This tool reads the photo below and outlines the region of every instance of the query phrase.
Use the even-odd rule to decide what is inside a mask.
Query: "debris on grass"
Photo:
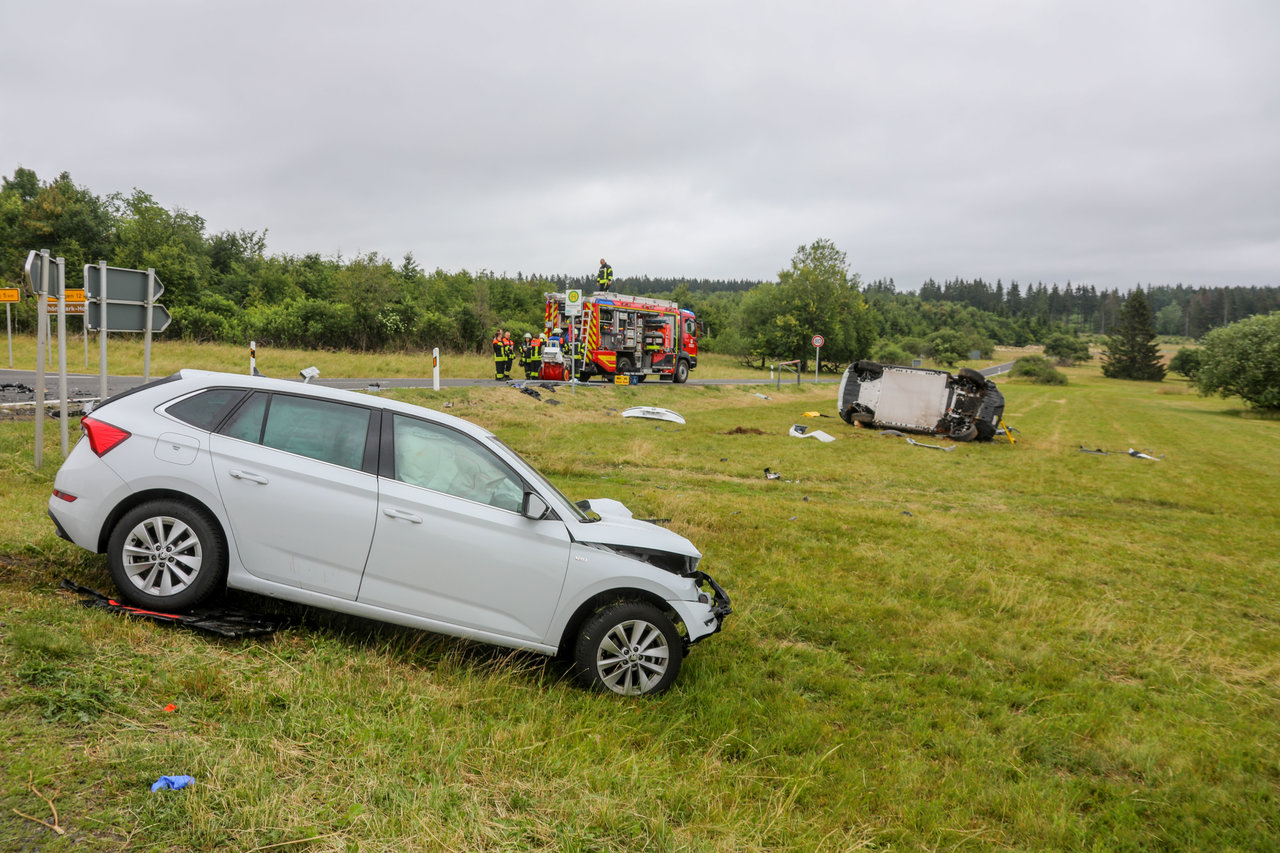
[[[945,452],[950,452],[956,449],[955,445],[948,446],[934,445],[918,442],[907,436],[906,442],[911,445],[931,449],[936,449]]]
[[[836,440],[834,436],[820,430],[809,431],[806,425],[793,425],[788,432],[789,436],[804,438],[816,438],[821,442],[832,442]]]
[[[180,790],[194,783],[194,777],[187,775],[162,775],[151,787],[151,791],[156,792],[162,790]]]

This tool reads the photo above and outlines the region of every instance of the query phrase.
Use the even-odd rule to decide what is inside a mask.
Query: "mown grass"
[[[1095,365],[1069,369],[1065,388],[1002,381],[1018,440],[939,452],[803,412],[834,412],[834,387],[638,387],[559,390],[556,407],[503,387],[395,394],[488,425],[574,497],[612,497],[692,538],[737,609],[724,632],[694,650],[674,690],[651,701],[626,701],[581,692],[556,662],[284,606],[300,624],[265,640],[227,642],[81,609],[54,587],[62,575],[106,590],[104,563],[55,538],[42,510],[58,463],[54,436],[42,471],[31,470],[31,422],[0,423],[5,514],[0,519],[0,731],[6,755],[0,782],[0,849],[549,850],[1274,850],[1280,842],[1280,583],[1279,421],[1249,416],[1234,402],[1200,398],[1177,380],[1156,384],[1103,381]],[[617,417],[633,404],[668,405],[688,418],[687,426]],[[151,795],[159,774],[195,775],[192,789]],[[831,445],[785,435],[794,422],[838,436]],[[39,793],[54,800],[66,837],[14,812],[53,821]],[[1122,453],[1132,447],[1164,458],[1150,462]]]

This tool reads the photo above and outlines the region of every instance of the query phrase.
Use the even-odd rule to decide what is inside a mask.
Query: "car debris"
[[[817,430],[809,431],[807,427],[803,425],[792,425],[788,432],[789,436],[804,438],[816,438],[821,442],[826,443],[836,441],[835,437],[821,430]]]
[[[1001,424],[1004,408],[1004,398],[994,383],[974,369],[962,368],[954,375],[944,370],[886,365],[870,361],[858,361],[847,368],[840,384],[837,398],[839,414],[848,424],[895,428],[910,432],[947,436],[956,441],[991,441]]]
[[[203,608],[184,613],[171,613],[134,607],[115,600],[93,589],[79,585],[65,578],[60,582],[60,587],[83,596],[79,603],[83,606],[107,610],[116,613],[197,630],[228,638],[237,638],[268,635],[287,625],[289,620],[284,617],[275,617],[233,608]]]
[[[647,406],[638,406],[626,409],[620,415],[625,418],[636,417],[662,420],[680,424],[686,424],[685,418],[671,410],[659,407]]]
[[[911,445],[931,449],[936,449],[945,452],[950,452],[956,450],[956,445],[945,446],[928,444],[916,441],[909,437],[906,437],[906,442]]]

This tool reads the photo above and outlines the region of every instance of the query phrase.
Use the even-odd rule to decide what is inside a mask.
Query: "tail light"
[[[90,443],[91,450],[100,457],[130,437],[132,433],[91,417],[82,417],[81,426]]]

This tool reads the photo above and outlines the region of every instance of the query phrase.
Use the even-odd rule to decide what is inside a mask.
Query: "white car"
[[[83,434],[56,476],[48,511],[61,536],[90,551],[107,554],[110,572],[123,597],[142,608],[184,610],[230,588],[499,645],[568,657],[587,684],[625,694],[658,693],[674,682],[689,646],[719,631],[731,608],[723,589],[697,567],[702,555],[686,538],[633,516],[622,504],[608,499],[573,503],[493,434],[467,421],[412,405],[308,384],[250,376],[185,370],[108,399],[82,420]]]

